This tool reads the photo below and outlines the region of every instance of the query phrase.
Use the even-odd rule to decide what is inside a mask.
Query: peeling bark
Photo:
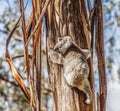
[[[48,48],[53,47],[55,44],[56,38],[59,36],[67,35],[71,36],[74,41],[75,39],[76,44],[80,46],[82,48],[90,48],[90,43],[88,29],[89,24],[88,23],[88,19],[85,4],[84,0],[80,1],[81,0],[62,0],[64,1],[55,0],[55,4],[53,0],[48,8],[47,19],[47,41]],[[95,111],[94,100],[94,80],[92,63],[92,59],[89,60],[90,70],[90,78],[93,95],[93,100],[91,104],[90,105],[86,105],[84,101],[85,101],[85,97],[84,93],[77,89],[73,88],[71,89],[65,82],[63,75],[63,67],[56,64],[54,64],[51,62],[49,62],[50,67],[51,71],[50,73],[51,83],[52,88],[54,92],[55,106],[54,110],[57,111]]]

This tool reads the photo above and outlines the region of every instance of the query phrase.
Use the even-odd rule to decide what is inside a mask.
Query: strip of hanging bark
[[[34,44],[34,37],[33,37],[33,39],[32,38],[33,48],[32,48],[32,77],[33,77],[33,85],[35,83],[35,76],[34,75],[36,73],[35,67],[37,67],[35,66],[35,55],[37,54],[35,53],[35,44]],[[36,1],[35,0],[32,0],[32,25],[31,27],[33,31],[34,28],[35,27],[36,18],[35,18],[35,3]],[[30,35],[28,36],[29,37]],[[33,36],[34,36],[34,35]],[[35,67],[34,67],[35,66]]]
[[[26,4],[25,8],[24,8],[22,4],[20,3],[21,8],[22,6],[21,11],[21,15],[19,19],[15,25],[13,29],[9,35],[9,36],[6,42],[6,59],[10,67],[14,78],[17,82],[22,91],[30,104],[31,102],[30,103],[31,100],[34,101],[30,98],[33,98],[33,96],[30,96],[34,94],[32,94],[31,86],[31,82],[30,85],[30,94],[29,93],[27,90],[27,89],[24,83],[22,78],[15,67],[11,58],[10,57],[8,49],[8,46],[10,42],[12,36],[14,32],[17,28],[19,23],[20,23],[20,20],[22,20],[22,23],[23,23],[24,20],[23,16],[24,18],[24,12],[23,14],[24,10],[26,8],[27,4]],[[22,29],[23,27],[22,31],[23,29],[24,31],[25,25],[24,26],[25,23],[24,21],[24,24],[23,24],[22,25]],[[35,110],[35,106],[33,102],[31,105]],[[23,32],[24,36],[25,36],[25,34],[27,33]],[[21,0],[20,2],[22,2]],[[29,57],[28,58],[29,60]]]
[[[88,29],[89,25],[88,23],[89,23],[87,19],[88,19],[88,17],[86,13],[88,13],[86,11],[86,7],[84,5],[85,3],[84,2],[86,1],[82,2],[79,0],[79,2],[81,5],[80,4],[81,8],[80,12],[81,14],[82,20],[84,33],[85,35],[88,48],[90,49],[90,33]],[[82,7],[83,5],[84,7],[85,8]],[[83,9],[83,10],[82,11],[82,9]],[[86,15],[86,16],[85,17],[85,15]]]
[[[95,42],[94,39],[95,39],[94,34],[95,28],[94,30],[95,24],[95,10],[96,6],[94,6],[93,9],[90,10],[90,16],[89,17],[90,21],[90,25],[91,37],[91,48],[93,51],[94,43]],[[92,56],[93,58],[93,54],[92,52]]]
[[[43,6],[40,4],[44,3],[40,0],[41,1],[37,0],[36,1],[32,1],[34,21],[33,25],[32,29],[33,27],[33,32],[31,34],[32,36],[30,37],[34,36],[33,41],[33,63],[35,63],[36,67],[35,65],[36,73],[34,73],[34,77],[35,81],[34,80],[35,93],[36,109],[36,111],[41,111],[41,51],[42,53],[41,46],[41,36],[42,22],[45,11],[44,13],[42,11],[41,13],[41,8],[44,9],[44,6],[43,8],[41,7],[40,9],[40,5]],[[39,20],[41,16],[41,20],[39,22]],[[43,13],[43,15],[41,14]],[[36,27],[37,25],[37,29]],[[33,66],[34,68],[34,65]]]
[[[29,48],[25,47],[26,41],[27,43],[26,31],[25,20],[24,11],[23,0],[20,0],[20,11],[22,16],[21,20],[22,18],[21,23],[22,21],[22,32],[24,44],[24,51],[25,63],[27,75],[27,79],[31,78],[30,77],[30,73],[29,64],[29,60],[28,49]]]
[[[51,81],[50,72],[51,74],[49,61],[48,52],[49,50],[47,46],[48,40],[48,38],[51,34],[51,37],[53,37],[51,32],[52,22],[53,21],[52,18],[54,16],[52,16],[54,4],[54,1],[51,1],[50,4],[47,9],[46,16],[47,21],[46,24],[46,29],[48,29],[48,33],[47,31],[46,35],[47,33],[46,37],[47,35],[46,40],[46,54],[47,64],[48,76],[50,85],[51,85]],[[51,46],[50,45],[50,47],[51,47]]]
[[[96,38],[95,43],[97,55],[98,61],[98,65],[99,77],[100,93],[100,110],[102,111],[106,111],[106,103],[107,89],[106,76],[105,67],[104,52],[104,41],[103,26],[103,20],[102,16],[103,18],[102,7],[102,0],[96,0],[96,6],[97,4],[96,11]]]
[[[28,47],[25,46],[27,41],[26,30],[25,18],[24,11],[24,7],[23,0],[20,0],[20,11],[22,16],[21,20],[22,18],[21,23],[22,21],[22,32],[24,44],[24,54],[25,64],[27,76],[28,82],[29,80],[30,88],[30,106],[34,106],[34,97],[33,94],[34,96],[32,83],[31,81],[30,70],[29,57],[28,51]]]
[[[41,31],[42,23],[40,23],[38,28],[35,34],[35,38],[34,42],[36,53],[36,59],[35,57],[36,61],[36,72],[35,76],[36,84],[35,82],[36,86],[35,84],[36,94],[36,110],[39,111],[40,111],[41,105],[41,51],[42,53],[41,48]]]
[[[97,94],[97,111],[101,111],[100,108],[100,97],[98,93]]]
[[[38,20],[37,21],[34,29],[31,34],[28,38],[28,40],[26,44],[26,47],[33,36],[34,34],[37,30],[39,26],[39,25],[41,22],[46,11],[47,7],[49,4],[50,0],[46,0],[45,4],[40,15]]]
[[[26,32],[27,40],[30,35],[32,30],[33,15],[33,11],[28,19],[26,26]]]
[[[36,91],[36,107],[37,111],[40,111],[41,109],[41,37],[39,33],[39,35],[38,44],[36,48],[36,75],[35,73],[36,83],[35,87]]]
[[[11,58],[10,57],[8,49],[9,44],[11,39],[14,32],[18,27],[20,23],[22,16],[20,16],[18,20],[10,33],[6,42],[6,55],[5,53],[6,59],[10,67],[14,78],[17,82],[24,94],[28,101],[30,100],[30,96],[27,90],[27,88],[26,88],[22,78],[18,72],[17,71],[13,63]],[[24,9],[26,9],[28,2],[28,0],[26,4],[26,5]]]
[[[11,59],[9,54],[8,47],[10,41],[12,37],[12,35],[18,26],[19,23],[21,19],[21,16],[15,25],[13,29],[9,35],[9,36],[6,42],[6,59],[10,67],[14,78],[17,82],[24,94],[28,101],[30,101],[30,96],[24,83],[22,78],[18,72],[17,71]]]

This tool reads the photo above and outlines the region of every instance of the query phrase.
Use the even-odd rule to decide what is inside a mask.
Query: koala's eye
[[[61,41],[62,39],[63,38],[58,38],[58,41]]]

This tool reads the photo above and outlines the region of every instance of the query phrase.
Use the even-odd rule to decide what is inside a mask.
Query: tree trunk
[[[74,41],[75,39],[76,44],[82,48],[88,49],[89,48],[90,48],[90,38],[88,29],[89,29],[88,19],[87,15],[86,8],[84,0],[52,0],[51,3],[48,8],[47,19],[47,42],[48,48],[53,47],[54,47],[55,43],[57,37],[61,37],[65,35],[67,35],[71,36]],[[90,76],[89,78],[92,90],[93,97],[92,102],[90,105],[85,104],[85,98],[86,100],[84,93],[79,90],[74,88],[72,89],[66,84],[63,75],[63,67],[59,65],[53,63],[49,61],[50,69],[50,73],[51,85],[54,92],[55,105],[54,110],[57,111],[95,111],[94,94],[94,80],[92,63],[92,59],[89,59],[88,62],[89,62],[90,70]]]

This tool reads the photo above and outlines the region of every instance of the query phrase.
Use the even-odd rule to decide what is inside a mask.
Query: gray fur
[[[54,49],[52,49],[52,53],[49,54],[50,58],[52,58],[52,61],[55,63],[59,64],[63,64],[64,72],[64,77],[67,84],[72,87],[75,87],[82,91],[86,94],[86,98],[87,98],[85,102],[87,103],[85,104],[90,104],[91,102],[92,97],[92,93],[90,85],[88,78],[89,74],[89,66],[87,62],[87,60],[91,55],[91,54],[90,50],[86,49],[82,49],[75,44],[72,40],[70,36],[64,36],[63,38],[59,39],[59,40],[54,47]],[[72,50],[72,46],[73,47],[77,49],[77,51]],[[60,59],[57,59],[53,56],[57,55],[57,58],[60,57]]]

